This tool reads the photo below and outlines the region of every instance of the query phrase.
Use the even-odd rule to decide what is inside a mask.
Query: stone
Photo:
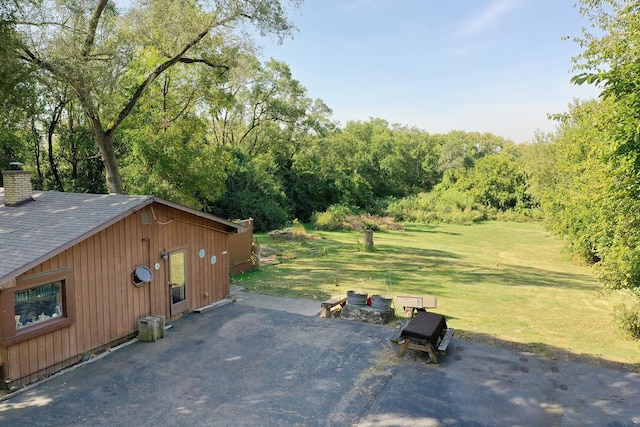
[[[351,306],[348,304],[341,309],[340,316],[342,319],[359,321],[368,323],[381,325],[386,324],[395,319],[395,314],[393,308],[386,311],[375,311],[371,306],[357,307]]]

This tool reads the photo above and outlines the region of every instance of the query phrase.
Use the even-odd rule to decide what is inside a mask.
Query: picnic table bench
[[[438,363],[437,353],[444,354],[454,332],[452,328],[448,328],[444,316],[438,314],[419,311],[413,319],[405,324],[398,333],[397,341],[399,345],[397,356],[402,357],[407,348],[420,351],[427,352],[432,363]]]
[[[396,296],[396,302],[398,306],[402,306],[404,311],[405,315],[412,317],[416,311],[420,312],[422,311],[426,311],[427,308],[437,308],[437,297],[429,296]]]
[[[327,300],[321,303],[321,310],[320,317],[331,317],[332,313],[341,310],[347,302],[347,296],[338,296]]]

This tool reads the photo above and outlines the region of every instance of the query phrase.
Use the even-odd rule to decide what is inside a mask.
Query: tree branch
[[[25,47],[23,49],[24,55],[18,56],[23,60],[32,63],[36,65],[42,69],[50,72],[55,76],[57,76],[57,71],[53,65],[48,62],[43,60],[39,58],[31,51]]]
[[[175,55],[156,67],[138,87],[135,92],[115,119],[110,123],[106,132],[109,134],[113,133],[123,120],[129,115],[140,98],[154,81],[159,76],[166,70],[184,58],[185,54],[205,37],[214,27],[222,25],[235,19],[235,16],[231,15],[220,21],[215,21],[215,19],[190,41]]]
[[[190,64],[195,63],[201,63],[206,65],[212,68],[220,68],[224,69],[225,72],[229,70],[229,66],[216,64],[208,60],[204,59],[200,59],[184,57],[178,60],[178,62]]]
[[[98,24],[102,14],[104,10],[108,3],[108,0],[100,0],[97,5],[93,13],[89,22],[89,26],[87,31],[87,35],[81,54],[84,58],[88,56],[93,46],[97,29]]]

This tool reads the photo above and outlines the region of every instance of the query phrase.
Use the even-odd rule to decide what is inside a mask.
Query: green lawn
[[[471,226],[406,224],[404,232],[375,232],[373,251],[365,251],[362,246],[362,234],[355,232],[310,232],[305,240],[275,241],[262,233],[255,237],[265,247],[275,248],[279,265],[264,266],[258,271],[235,276],[234,280],[249,291],[322,300],[352,290],[361,290],[372,294],[409,295],[432,295],[438,297],[438,308],[434,311],[443,314],[459,338],[513,346],[555,358],[580,359],[593,363],[615,363],[640,372],[640,342],[625,339],[616,329],[611,315],[613,306],[624,300],[625,293],[603,294],[589,267],[577,265],[568,260],[561,241],[551,236],[538,223],[515,223],[489,222]],[[402,307],[396,307],[398,315],[402,317]]]

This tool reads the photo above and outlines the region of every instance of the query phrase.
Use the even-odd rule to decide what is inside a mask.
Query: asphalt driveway
[[[96,360],[0,401],[0,424],[15,426],[298,426],[448,426],[452,425],[557,426],[622,426],[640,424],[640,375],[616,370],[575,363],[564,363],[529,354],[454,339],[439,365],[429,364],[407,352],[404,359],[395,358],[395,348],[389,339],[394,328],[313,316],[319,307],[318,302],[295,302],[240,294],[239,301],[204,313],[192,313],[174,322],[165,338],[153,343],[135,342]]]

